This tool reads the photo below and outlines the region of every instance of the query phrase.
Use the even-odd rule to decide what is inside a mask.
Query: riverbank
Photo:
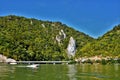
[[[116,63],[120,63],[120,58],[116,57],[106,56],[108,57],[96,56],[88,57],[84,56],[86,57],[82,57],[75,59],[75,62],[80,63],[91,63],[91,64],[95,63],[108,64]]]
[[[39,64],[71,64],[78,63],[79,64],[84,63],[82,64],[86,63],[95,64],[93,63],[105,64],[109,64],[120,63],[120,58],[116,57],[118,56],[114,57],[108,56],[104,57],[100,55],[101,56],[97,56],[87,57],[88,56],[77,58],[72,60],[64,61],[17,61],[13,59],[9,58],[8,58],[5,56],[1,54],[0,55],[0,62],[5,63],[14,64],[18,64],[16,63],[21,64],[36,64],[34,63]]]

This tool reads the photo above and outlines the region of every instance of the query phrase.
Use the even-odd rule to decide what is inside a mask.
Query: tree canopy
[[[120,44],[119,46],[120,42],[120,25],[115,26],[112,30],[109,31],[101,37],[100,37],[92,42],[88,43],[83,47],[79,50],[79,57],[80,55],[81,53],[82,55],[83,56],[95,56],[95,55],[110,56],[115,57],[116,56],[120,57]]]
[[[77,31],[72,28],[67,26],[68,25],[63,24],[60,22],[55,22],[38,20],[33,18],[27,18],[19,16],[11,15],[7,16],[4,16],[0,17],[0,54],[2,54],[8,57],[15,58],[13,59],[20,60],[67,60],[68,58],[66,53],[66,49],[69,42],[69,38],[72,36],[76,41],[77,52],[76,55],[79,54],[79,49],[80,51],[82,47],[88,43],[94,40],[94,39],[87,35],[81,32]],[[59,31],[62,30],[65,32],[66,36],[66,38],[65,39],[61,39],[60,44],[56,41],[56,36],[59,35]]]

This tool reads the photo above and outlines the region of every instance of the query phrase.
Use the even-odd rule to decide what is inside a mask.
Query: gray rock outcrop
[[[6,62],[7,57],[3,55],[0,54],[0,62]]]
[[[5,56],[0,54],[0,62],[9,63],[16,63],[16,60],[9,58],[8,58]]]
[[[16,63],[16,60],[9,58],[7,58],[6,61],[6,63]]]
[[[33,25],[33,21],[31,20],[30,24]]]
[[[63,30],[60,30],[59,33],[59,35],[56,35],[56,39],[58,43],[62,42],[60,41],[66,38],[66,35]]]
[[[41,24],[44,29],[45,27],[45,25],[43,24]]]

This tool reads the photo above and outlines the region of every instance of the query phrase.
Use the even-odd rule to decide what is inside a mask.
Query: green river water
[[[54,64],[56,65],[50,64],[40,64],[40,66],[39,67],[34,69],[32,68],[27,68],[26,65],[15,65],[1,64],[0,62],[0,80],[120,80],[120,65],[118,64],[107,65],[95,64],[92,65],[88,64]]]

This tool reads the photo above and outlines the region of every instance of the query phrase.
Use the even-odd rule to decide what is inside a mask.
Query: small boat
[[[35,68],[39,67],[39,64],[31,64],[33,65],[28,65],[25,67],[34,68]]]

